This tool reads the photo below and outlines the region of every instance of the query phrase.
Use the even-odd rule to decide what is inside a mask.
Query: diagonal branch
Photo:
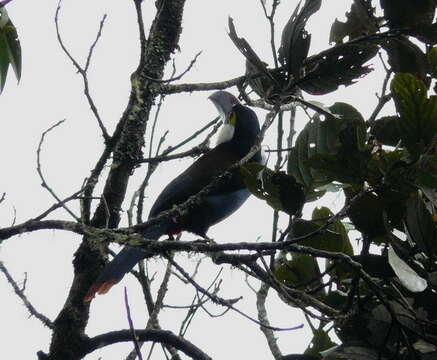
[[[0,270],[5,276],[7,280],[10,284],[19,298],[23,301],[23,303],[31,315],[34,316],[42,322],[46,326],[51,329],[53,328],[53,322],[48,318],[44,315],[37,311],[28,299],[24,293],[24,287],[20,289],[20,288],[16,282],[12,277],[2,261],[0,261]]]

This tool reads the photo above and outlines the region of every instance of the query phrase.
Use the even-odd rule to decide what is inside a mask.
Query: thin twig
[[[156,169],[158,163],[179,158],[183,156],[189,156],[190,152],[196,153],[196,147],[184,153],[180,153],[179,155],[168,155],[195,138],[212,126],[218,123],[220,118],[218,116],[193,134],[176,145],[168,148],[162,152],[159,156],[151,157],[151,144],[149,150],[149,159],[144,159],[144,162],[150,163],[148,170],[144,179],[138,190],[134,193],[129,210],[131,212],[133,211],[133,207],[135,203],[136,198],[138,198],[137,215],[137,222],[140,223],[142,222],[143,207],[145,190],[153,173]],[[206,144],[209,139],[209,135],[197,148],[202,149],[206,147]],[[155,131],[156,116],[152,129],[152,133],[151,137],[153,138],[153,134]],[[152,159],[156,159],[156,161],[152,161]]]
[[[41,220],[47,216],[52,212],[57,209],[64,206],[68,201],[79,199],[79,195],[85,191],[85,189],[83,188],[68,197],[54,204],[42,213],[34,218],[31,219],[31,221],[37,221]]]
[[[277,129],[277,146],[278,150],[282,149],[283,137],[284,132],[283,129],[283,112],[279,112],[278,116]],[[272,242],[276,242],[277,238],[278,227],[279,219],[279,211],[275,209],[273,210],[272,231]],[[275,172],[278,172],[280,169],[282,161],[282,151],[278,151],[277,158],[275,166]],[[270,267],[273,271],[275,257],[273,254],[270,259]],[[265,5],[262,6],[265,8]]]
[[[90,47],[89,52],[87,57],[85,66],[83,70],[85,71],[86,73],[89,67],[94,50],[102,34],[103,27],[106,19],[107,18],[107,14],[104,14],[100,22],[98,31],[96,37],[94,41]]]
[[[87,58],[85,67],[82,67],[71,54],[65,45],[63,41],[60,33],[59,22],[59,17],[61,6],[62,0],[59,0],[57,8],[55,14],[55,25],[58,42],[66,56],[70,59],[77,71],[82,77],[84,89],[84,94],[97,121],[102,133],[102,136],[107,144],[111,139],[102,121],[97,108],[92,97],[91,98],[87,73],[90,63],[93,52],[96,45],[101,36],[102,30],[107,16],[105,14],[102,19],[95,39],[90,48]]]
[[[216,117],[200,129],[198,130],[176,145],[169,148],[165,150],[162,154],[162,155],[166,155],[171,152],[172,152],[188,143],[189,142],[194,139],[209,128],[219,122],[220,118],[221,117]]]
[[[125,305],[129,327],[130,330],[132,335],[132,340],[134,344],[135,350],[139,359],[143,360],[138,341],[135,331],[135,330],[131,316],[130,308],[128,298],[127,289],[128,288],[124,287],[124,297]]]
[[[163,302],[166,294],[168,290],[168,285],[171,275],[172,271],[171,270],[172,265],[169,260],[167,264],[166,270],[164,276],[157,294],[156,300],[154,305],[154,309],[148,321],[146,328],[154,328],[155,325],[158,321],[158,316],[163,306]]]
[[[197,60],[197,58],[201,55],[202,51],[198,52],[188,66],[182,73],[177,76],[173,76],[168,79],[163,80],[151,78],[152,77],[145,76],[145,78],[151,81],[158,83],[168,83],[179,80],[187,73],[191,70]]]
[[[54,326],[52,321],[44,315],[37,311],[35,308],[27,298],[24,293],[25,288],[24,284],[21,290],[16,282],[12,277],[2,261],[0,261],[0,270],[5,276],[7,280],[10,284],[19,298],[22,300],[26,308],[32,316],[34,316],[39,320],[46,326],[52,330]]]
[[[270,42],[272,54],[273,59],[275,68],[278,69],[279,65],[277,55],[275,40],[275,25],[274,18],[276,11],[277,8],[280,2],[279,0],[273,0],[272,7],[270,14],[268,14],[265,3],[265,0],[260,0],[261,5],[263,9],[264,14],[269,23],[270,29]]]
[[[146,45],[147,40],[146,39],[145,30],[142,11],[142,0],[134,0],[135,7],[136,11],[138,27],[139,31],[140,47],[140,64],[144,63],[144,61]]]
[[[190,278],[189,274],[186,273],[184,269],[175,262],[172,262],[173,266],[187,279],[189,283],[193,285],[200,293],[205,294],[209,298],[215,303],[219,305],[231,308],[231,309],[244,317],[249,320],[259,325],[260,326],[267,327],[273,330],[278,331],[290,331],[298,329],[302,327],[301,324],[295,327],[283,328],[273,327],[262,323],[233,306],[233,302],[234,303],[239,300],[239,298],[235,299],[229,300],[224,299],[214,294],[209,293],[209,292],[198,284],[194,280]]]
[[[41,182],[41,186],[45,188],[56,200],[76,221],[80,221],[79,217],[74,214],[56,194],[46,181],[42,171],[41,164],[41,151],[44,140],[46,135],[55,128],[61,125],[65,120],[61,120],[56,123],[42,133],[39,144],[37,150],[37,171],[42,183]]]
[[[164,162],[187,157],[195,157],[203,154],[209,151],[210,149],[209,147],[203,146],[204,147],[198,146],[196,146],[191,149],[180,153],[164,156],[166,155],[161,155],[140,160],[140,163],[157,163]]]
[[[184,337],[198,309],[201,308],[208,314],[210,314],[203,305],[209,300],[203,300],[208,298],[205,293],[200,296],[198,291],[196,288],[196,293],[193,299],[190,307],[184,319],[181,323],[180,329],[178,334]],[[222,271],[222,267],[206,289],[207,293],[213,287],[220,276]],[[220,289],[220,284],[214,287],[212,294],[216,295]],[[194,279],[193,274],[189,278]],[[226,311],[230,309],[227,307]]]

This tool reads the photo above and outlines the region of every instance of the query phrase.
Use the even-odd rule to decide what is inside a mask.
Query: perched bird
[[[184,203],[189,197],[198,193],[214,179],[222,174],[231,166],[244,157],[255,143],[260,130],[256,114],[249,108],[240,104],[236,97],[225,91],[216,91],[209,98],[217,108],[223,124],[215,147],[196,161],[181,174],[169,183],[160,194],[151,208],[149,219],[153,218],[176,205]],[[176,219],[172,219],[144,230],[141,234],[144,238],[156,240],[163,235],[171,235],[186,231],[205,237],[209,227],[221,221],[232,214],[246,201],[250,194],[249,190],[245,186],[238,169],[233,169],[231,177],[214,188],[205,197],[202,201],[191,208],[188,213]],[[146,251],[135,247],[125,246],[120,252],[103,270],[99,277],[90,288],[85,297],[84,301],[90,301],[96,293],[104,294],[128,272],[134,267],[137,262],[146,257]],[[261,162],[261,153],[257,152],[250,161]]]

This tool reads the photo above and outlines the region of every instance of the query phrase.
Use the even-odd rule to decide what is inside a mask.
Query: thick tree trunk
[[[153,83],[150,79],[161,79],[166,64],[177,47],[181,31],[182,17],[185,0],[173,0],[171,1],[156,1],[157,14],[152,25],[139,66],[132,79],[132,85],[129,103],[117,127],[119,136],[113,150],[113,163],[105,185],[103,196],[104,200],[98,206],[91,222],[93,226],[103,227],[107,225],[112,228],[117,227],[120,219],[119,213],[124,199],[129,179],[142,156],[142,148],[144,144],[144,135],[150,112],[157,94],[153,90]],[[89,315],[89,303],[84,303],[83,298],[90,285],[96,278],[103,264],[102,251],[94,246],[86,236],[76,253],[73,263],[75,272],[73,282],[64,306],[55,321],[50,351],[46,358],[54,360],[68,360],[79,359],[87,340],[85,333]]]

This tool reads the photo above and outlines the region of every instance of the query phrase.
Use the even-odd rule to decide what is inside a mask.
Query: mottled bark
[[[126,193],[126,189],[131,175],[142,156],[142,149],[144,145],[144,137],[147,121],[157,93],[152,90],[153,82],[147,79],[161,79],[166,65],[171,55],[177,48],[181,29],[184,0],[174,0],[170,1],[156,1],[157,14],[152,25],[138,68],[132,77],[132,85],[129,103],[121,118],[116,131],[117,135],[116,142],[113,146],[113,163],[104,187],[102,199],[91,220],[91,226],[116,228],[120,220],[119,212]],[[83,298],[90,285],[95,279],[104,263],[101,249],[96,248],[85,236],[74,257],[74,279],[64,306],[54,322],[54,330],[48,359],[80,359],[86,349],[87,338],[84,332],[89,316],[89,303],[84,303]]]

